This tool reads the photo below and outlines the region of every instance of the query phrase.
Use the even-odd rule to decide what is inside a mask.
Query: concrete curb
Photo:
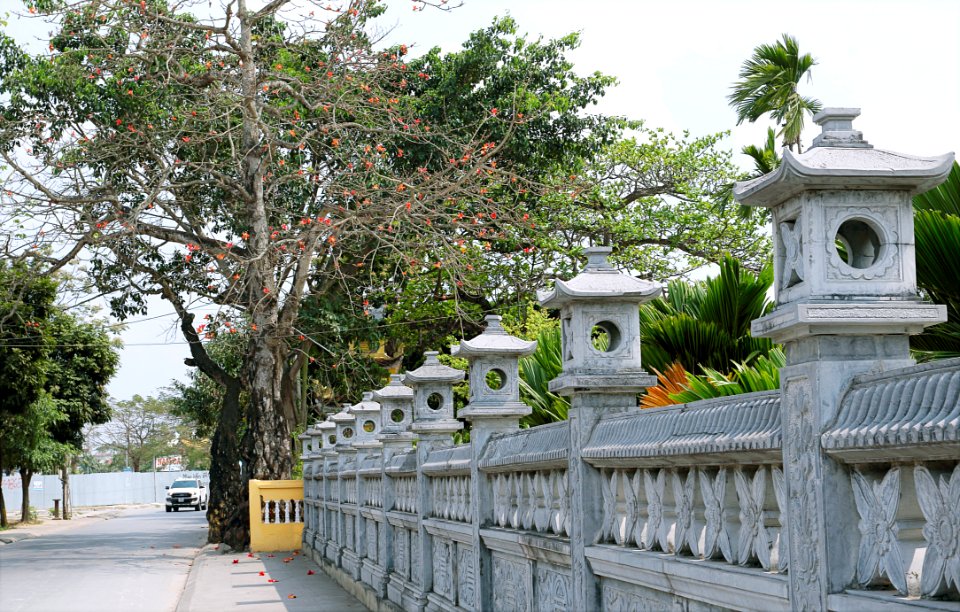
[[[193,560],[180,598],[175,612],[187,612],[192,609],[193,604],[203,565],[206,559],[220,553],[217,549],[216,545],[208,543],[201,548],[196,556]]]

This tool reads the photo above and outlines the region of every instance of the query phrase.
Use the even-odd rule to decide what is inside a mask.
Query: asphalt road
[[[72,612],[76,611],[163,612],[175,610],[193,561],[206,539],[207,525],[204,512],[184,511],[167,514],[162,507],[119,511],[77,527],[0,547],[0,609],[4,612]]]

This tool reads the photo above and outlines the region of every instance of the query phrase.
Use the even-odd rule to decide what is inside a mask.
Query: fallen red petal
[[[308,570],[307,575],[313,575],[316,573],[312,570]]]
[[[293,594],[288,594],[288,599],[293,599],[297,598],[297,596]]]
[[[259,576],[265,576],[265,572],[264,571],[260,571],[259,574]]]
[[[234,559],[233,562],[233,564],[238,564],[239,562],[239,560],[238,559]]]

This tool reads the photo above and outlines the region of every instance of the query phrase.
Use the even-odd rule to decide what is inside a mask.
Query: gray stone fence
[[[521,430],[518,421],[530,411],[519,399],[517,361],[536,345],[508,335],[492,315],[484,333],[452,349],[470,362],[470,402],[455,416],[451,387],[465,376],[428,353],[425,362],[302,435],[306,510],[303,550],[373,609],[434,610],[682,610],[959,610],[960,602],[960,359],[917,365],[910,358],[907,337],[945,319],[945,308],[920,301],[916,292],[911,197],[943,181],[954,156],[916,157],[874,150],[851,125],[857,109],[826,109],[815,118],[825,131],[802,156],[786,151],[778,171],[735,187],[740,202],[771,208],[774,232],[777,309],[753,324],[753,333],[785,344],[787,359],[779,390],[639,411],[636,396],[656,381],[641,368],[638,304],[656,297],[660,287],[619,272],[605,260],[609,248],[591,248],[584,272],[540,295],[542,305],[560,311],[564,369],[550,389],[570,399],[569,421]],[[451,434],[464,426],[470,421],[470,444],[454,445]],[[592,342],[598,332],[607,335],[605,345]]]

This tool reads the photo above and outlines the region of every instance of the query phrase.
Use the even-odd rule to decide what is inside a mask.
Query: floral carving
[[[619,474],[619,470],[614,470],[601,473],[601,492],[603,500],[603,521],[598,536],[601,541],[607,541],[615,539],[618,544],[622,543],[615,531],[618,531],[616,527],[617,519],[617,490]]]
[[[662,600],[644,596],[639,593],[618,588],[605,584],[602,589],[602,609],[607,612],[673,612],[679,609],[685,609],[669,596]]]
[[[900,468],[894,468],[887,473],[881,482],[870,483],[860,471],[854,471],[851,476],[855,501],[860,518],[858,526],[861,535],[857,568],[857,580],[859,584],[865,586],[873,583],[880,574],[885,574],[896,589],[905,595],[907,588],[903,562],[897,537],[898,531],[896,519],[900,496]]]
[[[650,470],[644,470],[644,485],[647,502],[647,511],[648,519],[642,536],[643,548],[652,549],[658,543],[661,549],[666,552],[669,548],[666,531],[662,528],[663,510],[663,501],[665,485],[665,470],[658,470],[656,477],[652,476]]]
[[[695,470],[689,469],[684,480],[679,470],[674,470],[672,477],[675,504],[676,524],[674,534],[674,553],[679,554],[687,550],[694,555],[698,555],[698,536],[693,524],[693,506],[695,490]]]
[[[824,608],[820,560],[816,544],[823,541],[823,531],[817,515],[817,488],[819,480],[816,463],[819,452],[810,403],[809,381],[788,381],[784,395],[787,399],[786,430],[784,437],[785,459],[790,515],[788,526],[790,530],[791,551],[790,568],[791,600],[795,610],[819,610]]]
[[[725,522],[723,505],[726,484],[727,468],[720,468],[713,479],[706,470],[700,469],[700,485],[701,493],[704,503],[705,530],[704,539],[704,548],[701,552],[705,559],[715,558],[718,551],[726,561],[732,563],[736,561],[730,542]]]
[[[408,544],[409,532],[403,528],[396,528],[394,532],[395,536],[394,551],[394,566],[396,573],[400,574],[404,579],[409,579],[410,575],[409,570],[409,553]]]
[[[738,546],[738,564],[745,565],[755,557],[764,569],[770,569],[770,545],[768,533],[764,524],[763,508],[765,499],[766,481],[766,470],[760,466],[751,481],[740,468],[735,471],[735,481],[740,509],[739,516],[741,525]]]
[[[926,596],[936,596],[947,592],[952,585],[954,594],[960,591],[960,509],[960,464],[958,464],[949,476],[943,475],[937,481],[925,466],[917,466],[914,471],[918,501],[926,521],[922,533],[928,544],[921,574],[921,593]]]
[[[793,222],[783,222],[779,223],[780,238],[784,248],[784,255],[780,278],[781,288],[785,289],[802,281],[804,277],[802,231],[802,223],[799,217]]]
[[[376,563],[378,558],[378,525],[376,521],[371,520],[367,520],[366,538],[367,548],[366,556],[372,561]]]

